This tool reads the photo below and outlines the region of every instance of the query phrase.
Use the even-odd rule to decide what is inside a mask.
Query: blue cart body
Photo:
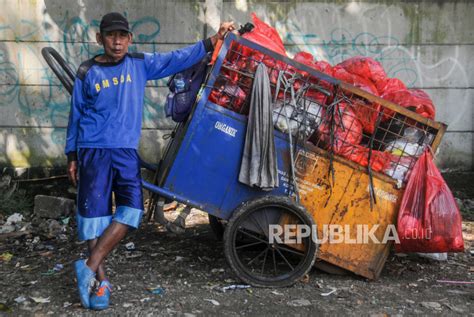
[[[285,136],[275,131],[275,144],[277,152],[280,186],[272,191],[263,191],[257,188],[252,188],[239,182],[238,178],[246,133],[246,117],[233,112],[207,101],[207,97],[201,99],[196,108],[183,140],[165,182],[163,187],[172,192],[187,198],[200,206],[207,212],[220,218],[226,219],[230,218],[234,209],[241,203],[255,197],[263,195],[286,195],[284,186],[287,173],[288,152],[289,146]]]
[[[158,182],[159,186],[154,185],[144,182],[144,187],[160,195],[172,198],[191,206],[196,207],[222,219],[229,219],[237,206],[244,202],[262,195],[292,195],[292,186],[289,180],[291,162],[290,157],[290,147],[288,135],[274,129],[279,179],[279,187],[271,191],[264,191],[258,188],[253,188],[239,182],[238,178],[245,140],[247,121],[247,116],[237,113],[215,104],[208,100],[216,80],[221,72],[226,55],[234,41],[242,44],[249,48],[254,49],[294,67],[312,73],[317,73],[320,78],[334,84],[339,81],[259,45],[243,38],[237,38],[234,34],[229,34],[226,39],[199,99],[186,123],[180,125],[180,136],[173,139],[165,155],[161,178]]]

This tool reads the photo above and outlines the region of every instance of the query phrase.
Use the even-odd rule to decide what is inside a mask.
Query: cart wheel
[[[224,234],[225,229],[225,225],[221,219],[210,214],[208,214],[209,224],[214,235],[218,241],[222,241]]]
[[[269,225],[297,224],[306,225],[313,229],[314,221],[302,206],[297,205],[287,197],[275,196],[265,196],[245,203],[236,209],[225,230],[224,239],[224,250],[227,261],[238,277],[246,283],[259,287],[282,287],[292,285],[303,277],[313,266],[318,248],[312,232],[309,237],[301,238],[301,244],[285,244],[282,235],[280,241],[276,239],[270,243],[269,238]]]

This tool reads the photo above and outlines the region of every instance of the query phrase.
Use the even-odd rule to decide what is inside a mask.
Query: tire
[[[292,285],[308,273],[314,263],[318,249],[313,229],[309,237],[303,238],[301,246],[305,250],[299,250],[276,239],[269,241],[269,224],[279,225],[283,216],[293,220],[287,223],[307,225],[315,229],[313,219],[302,206],[296,204],[287,197],[277,196],[265,196],[247,202],[236,209],[226,227],[224,235],[224,250],[227,262],[241,280],[253,286],[260,287],[283,287]]]
[[[222,241],[223,239],[225,228],[225,226],[221,219],[210,214],[208,214],[209,224],[213,233],[215,237],[218,241]]]

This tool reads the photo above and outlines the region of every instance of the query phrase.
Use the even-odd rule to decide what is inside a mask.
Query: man
[[[122,14],[112,12],[103,16],[100,25],[100,32],[96,34],[97,42],[104,47],[104,53],[81,64],[76,75],[69,119],[65,152],[68,158],[68,175],[73,184],[78,186],[78,195],[77,218],[79,239],[88,241],[90,258],[76,261],[75,266],[78,288],[82,305],[86,308],[100,310],[108,307],[111,289],[104,270],[104,259],[125,236],[129,228],[138,228],[143,212],[143,203],[139,160],[137,151],[141,130],[143,101],[146,81],[162,78],[190,67],[202,59],[226,33],[235,29],[232,22],[222,23],[217,34],[208,39],[182,49],[166,53],[128,53],[128,48],[132,41],[132,36],[127,19]],[[91,284],[97,278],[100,283],[97,293],[91,294]],[[116,209],[113,215],[111,208],[112,191],[115,195]]]

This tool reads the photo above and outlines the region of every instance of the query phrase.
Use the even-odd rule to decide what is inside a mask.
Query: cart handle
[[[72,94],[75,77],[75,75],[71,68],[62,57],[54,48],[50,47],[44,47],[41,51],[43,57],[49,66],[58,78],[62,84],[66,89],[71,96]]]

